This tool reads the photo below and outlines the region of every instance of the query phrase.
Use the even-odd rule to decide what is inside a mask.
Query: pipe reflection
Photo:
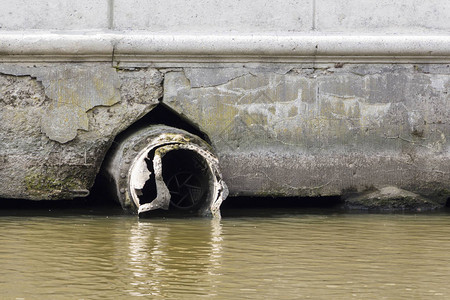
[[[172,294],[175,289],[177,293],[196,295],[214,295],[219,282],[218,278],[222,264],[223,241],[221,224],[219,219],[205,220],[182,220],[166,222],[162,221],[141,220],[131,228],[128,249],[128,268],[131,273],[129,287],[127,291],[131,296],[153,296],[166,297]]]

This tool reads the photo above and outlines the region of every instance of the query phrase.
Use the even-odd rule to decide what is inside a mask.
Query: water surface
[[[312,214],[305,210],[278,209],[274,211],[243,211],[227,212],[220,221],[195,218],[160,218],[142,220],[113,211],[98,213],[90,211],[32,211],[28,213],[3,210],[0,216],[0,299],[127,299],[135,297],[145,297],[153,299],[308,299],[422,299],[427,298],[448,299],[450,295],[448,280],[450,273],[450,213],[392,215],[321,212]]]

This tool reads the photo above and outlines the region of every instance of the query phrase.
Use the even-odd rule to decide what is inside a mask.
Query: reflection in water
[[[419,215],[305,215],[278,215],[274,217],[225,218],[220,221],[200,219],[162,219],[140,220],[127,216],[70,216],[24,217],[0,216],[0,299],[106,299],[127,299],[136,297],[158,299],[195,299],[202,298],[225,299],[296,299],[303,298],[326,299],[356,299],[401,298],[422,299],[426,298],[449,299],[448,279],[450,272],[450,259],[448,252],[450,245],[450,218],[445,214]]]
[[[130,230],[129,245],[129,270],[133,273],[130,277],[130,285],[129,294],[133,296],[155,296],[168,297],[174,284],[185,294],[200,295],[213,295],[216,282],[214,277],[219,274],[217,270],[221,265],[220,261],[222,248],[221,225],[219,219],[195,221],[185,220],[176,226],[165,226],[161,223],[157,224],[147,220],[137,222]],[[201,280],[203,284],[199,286],[197,282]]]

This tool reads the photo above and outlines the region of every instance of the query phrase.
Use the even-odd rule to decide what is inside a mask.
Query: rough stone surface
[[[377,190],[365,193],[345,199],[344,207],[351,209],[371,210],[380,211],[420,211],[433,210],[442,207],[440,204],[420,196],[414,193],[396,188],[396,187],[389,186]]]
[[[217,85],[206,78],[202,83],[200,77],[195,77],[195,87],[191,87],[192,71],[166,73],[164,102],[176,111],[197,124],[210,138],[218,153],[225,179],[232,195],[298,195],[302,196],[341,195],[351,191],[363,191],[373,185],[392,185],[424,195],[440,196],[443,202],[450,189],[450,146],[448,141],[450,113],[449,101],[450,79],[450,68],[439,65],[332,65],[316,67],[308,65],[293,69],[284,76],[268,69],[258,73],[241,71],[242,76],[231,76],[228,69],[222,77],[227,82]],[[221,71],[217,70],[216,78],[221,77]]]
[[[162,75],[154,69],[145,69],[138,71],[119,71],[106,65],[86,64],[81,66],[72,65],[46,66],[23,66],[19,68],[2,65],[0,69],[0,174],[0,197],[8,198],[45,199],[58,199],[86,195],[87,191],[92,185],[105,155],[115,136],[149,111],[157,104],[162,92]]]

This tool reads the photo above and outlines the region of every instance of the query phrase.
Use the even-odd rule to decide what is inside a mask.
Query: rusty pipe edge
[[[180,129],[162,125],[153,125],[133,133],[120,142],[106,162],[105,170],[110,179],[114,194],[125,211],[140,214],[156,209],[169,209],[171,197],[170,192],[162,175],[164,167],[163,162],[164,156],[170,152],[183,150],[192,152],[193,156],[199,157],[206,165],[205,171],[208,178],[208,185],[205,198],[198,209],[198,214],[202,216],[220,217],[220,205],[226,198],[228,194],[228,189],[222,177],[219,167],[219,162],[211,146],[197,136]],[[152,170],[156,188],[156,196],[151,202],[143,203],[140,197],[145,184],[151,178]],[[153,168],[149,171],[147,161],[151,161]]]

